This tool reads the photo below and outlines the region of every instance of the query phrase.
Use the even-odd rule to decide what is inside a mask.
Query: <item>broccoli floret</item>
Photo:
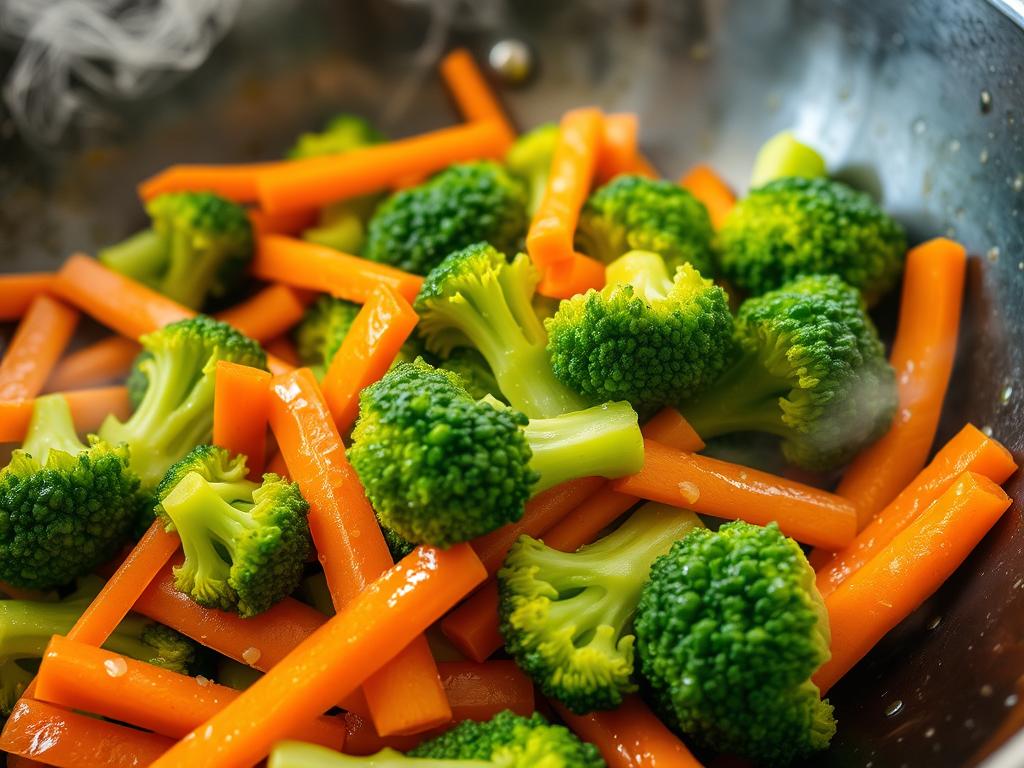
[[[594,475],[613,477],[639,471],[643,461],[643,447],[635,413],[627,403],[609,404],[552,418],[529,421],[522,413],[487,401],[473,401],[456,375],[419,361],[401,364],[361,393],[359,415],[348,454],[383,525],[389,527],[410,542],[446,546],[476,537],[518,519],[530,494],[575,477]]]
[[[227,450],[202,444],[172,466],[157,490],[157,515],[181,538],[185,561],[174,569],[176,587],[201,605],[235,612],[246,618],[261,613],[297,588],[311,547],[306,517],[309,507],[296,485],[268,472],[260,484],[246,480],[247,469],[244,455],[232,456]]]
[[[528,191],[527,212],[531,215],[536,211],[544,194],[555,149],[558,143],[560,133],[558,125],[553,122],[539,126],[519,137],[506,154],[505,161],[508,171],[522,181]]]
[[[507,402],[501,391],[497,381],[487,362],[477,350],[469,348],[460,348],[452,351],[448,357],[440,362],[438,367],[458,375],[471,397],[478,400],[490,396],[501,402]]]
[[[451,253],[484,240],[503,252],[517,247],[527,227],[526,195],[522,185],[498,164],[490,161],[479,161],[450,167],[419,186],[395,193],[380,206],[369,223],[364,255],[371,260],[388,264],[416,274],[426,274]]]
[[[133,410],[138,408],[142,401],[148,387],[148,380],[147,376],[143,371],[143,362],[148,359],[152,358],[152,354],[142,350],[134,359],[125,382],[128,394],[129,400]]]
[[[844,463],[887,431],[897,406],[896,378],[858,292],[834,276],[807,276],[757,298],[748,299],[741,307],[735,322],[740,355],[719,380],[698,397],[683,404],[680,409],[704,440],[734,432],[766,432],[781,437],[783,451],[788,461],[811,470],[828,470]]]
[[[302,133],[287,153],[289,159],[301,159],[338,154],[382,142],[386,138],[371,123],[361,116],[350,114],[340,114],[330,119],[323,131]]]
[[[10,463],[0,472],[0,579],[18,587],[44,589],[64,585],[110,559],[132,534],[139,503],[139,479],[130,468],[128,448],[91,437],[88,447],[78,440],[66,400],[60,395],[37,397],[24,445],[13,453]]]
[[[532,418],[553,416],[586,407],[590,403],[560,382],[553,373],[546,348],[547,335],[531,304],[539,277],[527,255],[521,253],[510,263],[494,246],[478,243],[450,255],[426,277],[414,306],[420,316],[419,330],[429,350],[447,358],[458,347],[476,348],[489,364],[500,390],[511,405]]]
[[[374,755],[360,757],[342,754],[321,746],[291,741],[280,742],[275,746],[268,763],[268,768],[409,768],[604,768],[605,763],[594,745],[582,742],[564,726],[549,724],[539,713],[526,718],[505,710],[486,722],[464,721],[442,735],[420,745],[405,755],[389,748]]]
[[[499,576],[501,630],[506,649],[548,697],[556,699],[578,714],[617,707],[625,694],[634,691],[634,641],[631,624],[642,587],[647,581],[651,563],[694,527],[702,525],[695,514],[658,504],[646,504],[631,515],[616,531],[574,553],[559,552],[528,536],[521,536],[508,553]]]
[[[253,254],[253,234],[247,214],[241,206],[210,192],[179,192],[160,195],[147,203],[146,209],[151,221],[151,227],[99,252],[99,260],[111,269],[134,279],[191,308],[199,309],[208,296],[218,297],[226,294],[237,284]]]
[[[194,447],[211,440],[213,403],[216,364],[220,359],[266,370],[266,355],[260,346],[229,325],[202,315],[170,324],[140,339],[144,349],[151,357],[140,362],[139,369],[148,382],[141,401],[129,420],[122,422],[112,415],[107,417],[99,431],[99,437],[111,444],[127,444],[130,448],[131,467],[141,479],[143,489],[151,489],[158,484],[170,466]]]
[[[814,274],[834,274],[861,291],[871,304],[892,287],[902,270],[906,246],[905,234],[901,226],[891,218],[867,195],[831,179],[782,178],[755,189],[730,212],[719,233],[721,271],[738,287],[753,295],[765,293],[801,275]]]
[[[760,764],[782,764],[826,747],[836,730],[831,707],[809,678],[829,657],[830,636],[827,612],[814,583],[814,573],[796,542],[783,536],[774,523],[764,527],[734,521],[714,532],[696,528],[654,564],[638,605],[635,626],[641,671],[666,713],[670,713],[681,731],[711,749],[752,758]]]
[[[653,252],[633,251],[613,262],[607,269],[607,286],[600,291],[592,290],[562,302],[556,316],[545,323],[552,368],[559,379],[594,402],[624,398],[638,408],[672,403],[700,392],[721,374],[733,354],[733,322],[726,293],[687,263],[677,269],[673,280],[661,256]]]
[[[34,671],[53,635],[66,635],[99,591],[103,583],[95,577],[89,577],[82,580],[75,592],[59,602],[41,602],[29,600],[0,600],[0,716],[6,718],[34,675]],[[168,627],[150,621],[130,613],[109,637],[103,647],[114,652],[183,674],[189,674],[195,662],[197,648],[191,641]]]
[[[787,177],[819,178],[826,176],[826,167],[824,159],[813,148],[798,141],[791,131],[784,131],[774,136],[763,144],[755,158],[750,184],[752,188],[759,187],[777,179]]]
[[[675,183],[630,175],[620,175],[595,191],[586,202],[581,212],[576,237],[579,250],[605,263],[610,263],[631,250],[653,251],[663,257],[670,272],[688,262],[704,276],[716,275],[713,248],[714,234],[707,210],[692,194]]]

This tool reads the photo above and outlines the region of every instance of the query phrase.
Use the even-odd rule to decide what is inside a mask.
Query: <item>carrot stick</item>
[[[860,529],[912,480],[925,464],[933,444],[955,357],[966,265],[966,252],[962,245],[939,237],[912,249],[907,256],[898,324],[890,361],[897,374],[899,401],[898,415],[889,432],[859,455],[848,468],[837,489],[838,494],[850,499],[858,509]]]
[[[463,119],[468,122],[492,122],[500,126],[504,143],[505,152],[515,139],[517,132],[509,120],[496,95],[487,82],[475,61],[468,51],[460,48],[452,51],[441,60],[439,67],[441,76],[449,90]]]
[[[553,265],[570,261],[573,256],[573,239],[580,210],[590,191],[596,168],[597,156],[603,130],[603,118],[600,110],[589,108],[573,110],[565,114],[560,123],[559,141],[556,146],[545,191],[529,227],[526,243],[530,257],[543,273]]]
[[[180,738],[212,717],[240,695],[238,691],[209,681],[181,674],[60,636],[54,636],[48,645],[36,679],[35,696],[39,700],[99,715],[174,738]],[[341,718],[320,716],[298,724],[290,737],[337,749],[341,749],[345,738],[345,721]]]
[[[331,707],[334,702],[354,691],[484,578],[486,573],[468,545],[462,544],[443,551],[421,546],[361,592],[356,598],[223,710],[193,731],[153,763],[153,768],[247,768],[266,756],[274,742]]]
[[[292,238],[273,235],[260,238],[252,268],[255,275],[261,279],[278,281],[299,287],[329,293],[340,298],[359,303],[366,302],[378,286],[385,285],[393,289],[410,303],[415,299],[423,281],[421,277],[324,246]]]
[[[80,389],[113,382],[124,378],[128,373],[135,358],[142,349],[138,343],[122,336],[111,336],[75,351],[63,358],[55,367],[47,383],[47,390],[54,391]]]
[[[238,203],[255,202],[258,198],[258,180],[260,175],[281,166],[287,165],[284,161],[258,163],[223,165],[178,165],[172,166],[142,182],[138,188],[138,193],[145,202],[159,195],[171,192],[194,191],[209,191]]]
[[[633,173],[638,164],[638,119],[635,113],[618,113],[604,116],[602,133],[598,151],[596,169],[597,183],[603,184],[619,174]]]
[[[269,234],[297,235],[316,224],[320,212],[315,209],[290,211],[277,214],[271,214],[259,209],[252,209],[248,211],[248,216],[254,232],[258,236]]]
[[[283,334],[263,344],[265,350],[284,362],[293,367],[301,367],[301,362],[294,344],[287,334]]]
[[[967,471],[978,473],[1000,485],[1016,471],[1017,465],[1012,455],[1001,443],[968,424],[941,449],[932,460],[895,499],[864,528],[853,541],[818,569],[816,582],[821,595],[825,597],[869,561],[949,488],[951,484]]]
[[[388,287],[382,286],[374,291],[357,315],[330,364],[322,382],[323,393],[339,431],[345,432],[350,429],[358,413],[360,391],[380,379],[390,367],[419,319],[408,302]]]
[[[97,430],[108,414],[113,414],[125,421],[132,411],[126,388],[122,386],[111,387],[82,390],[61,393],[68,403],[77,430],[81,435]],[[22,442],[32,415],[35,400],[22,400],[20,401],[0,401],[0,443],[11,442]]]
[[[25,758],[41,760],[47,765],[59,768],[135,768],[151,764],[174,743],[165,737],[79,714],[42,702],[22,698],[16,705],[4,728],[0,741],[0,750]]]
[[[269,387],[271,375],[266,371],[221,360],[217,364],[215,375],[215,386],[213,432],[213,443],[235,453],[244,454],[247,458],[248,476],[251,481],[262,477],[266,448],[266,436],[269,417],[270,397]]]
[[[215,315],[217,319],[230,324],[247,336],[261,342],[274,338],[287,331],[301,320],[306,308],[312,297],[287,285],[275,284],[262,289],[248,299]]]
[[[616,491],[726,519],[742,519],[761,526],[776,520],[784,534],[804,543],[828,547],[840,547],[850,543],[856,534],[856,510],[847,500],[827,492],[758,470],[699,455],[672,449],[648,439],[645,443],[645,464],[641,472],[612,482],[611,487]]]
[[[386,189],[399,180],[412,174],[434,172],[457,162],[486,158],[501,158],[506,148],[505,128],[493,120],[450,127],[408,138],[355,150],[339,155],[311,158],[286,162],[260,173],[258,179],[260,207],[270,214],[321,207],[329,203]]]
[[[36,273],[12,274],[0,275],[0,321],[7,321],[18,320],[27,310],[36,297],[48,291],[52,282],[53,277],[52,273]]]
[[[646,178],[655,179],[659,179],[661,175],[650,161],[643,154],[638,152],[635,164],[631,171],[633,174],[642,176]]]
[[[393,564],[374,512],[355,473],[345,455],[346,451],[311,371],[302,368],[289,376],[275,378],[272,384],[270,423],[293,481],[297,482],[310,507],[308,519],[311,533],[337,611],[349,604],[376,578]],[[384,735],[422,730],[450,721],[451,713],[425,638],[417,638],[391,662],[365,682],[364,690],[378,733]]]
[[[79,316],[77,311],[43,293],[34,299],[18,326],[0,364],[0,400],[18,400],[32,398],[41,392],[47,378],[73,335]]]
[[[554,264],[545,271],[537,288],[539,294],[553,298],[569,298],[592,288],[598,290],[605,286],[605,264],[579,253],[574,252],[571,259],[566,262]]]
[[[640,765],[655,768],[701,768],[701,764],[678,738],[656,717],[636,694],[626,697],[618,709],[594,712],[586,715],[575,715],[554,699],[550,703],[569,727],[582,739],[597,746],[609,768],[635,768]]]
[[[707,209],[713,226],[716,230],[720,228],[735,204],[736,198],[730,187],[709,165],[697,165],[680,178],[679,184],[693,194]]]
[[[991,479],[966,471],[923,513],[825,599],[832,634],[831,657],[812,678],[824,694],[869,651],[875,644],[941,586],[974,548],[1010,505],[1011,499]]]

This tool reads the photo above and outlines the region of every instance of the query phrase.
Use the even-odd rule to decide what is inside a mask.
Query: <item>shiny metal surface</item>
[[[494,43],[507,36],[523,40],[536,52],[536,73],[526,85],[503,92],[511,112],[525,127],[557,116],[566,106],[585,103],[640,112],[644,148],[666,176],[675,176],[693,162],[708,160],[742,189],[756,147],[772,133],[788,126],[823,150],[831,169],[878,195],[918,237],[947,233],[963,241],[973,254],[959,360],[939,439],[949,437],[966,419],[992,430],[1020,459],[1024,454],[1024,33],[1020,0],[913,0],[898,3],[885,0],[646,0],[439,4],[433,22],[418,4],[307,2],[280,3],[235,31],[203,70],[152,102],[116,107],[110,124],[90,127],[75,150],[37,157],[0,126],[0,226],[2,271],[49,268],[75,249],[89,250],[129,232],[144,220],[132,190],[137,180],[171,162],[275,158],[296,133],[339,109],[366,112],[394,136],[416,132],[456,119],[431,66],[449,41],[469,44],[483,60]],[[1023,485],[1019,476],[1009,486],[1017,502],[956,577],[893,633],[832,694],[841,728],[831,751],[812,764],[832,766],[950,766],[976,763],[1024,723],[1024,556]],[[1024,765],[1024,743],[1002,752],[1000,766]],[[879,308],[881,325],[891,324],[892,305]]]

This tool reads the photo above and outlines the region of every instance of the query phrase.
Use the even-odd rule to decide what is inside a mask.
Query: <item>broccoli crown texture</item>
[[[385,138],[369,121],[360,116],[352,114],[339,114],[329,121],[322,132],[307,132],[300,135],[286,155],[291,159],[300,159],[339,154],[382,142]]]
[[[459,348],[452,351],[448,357],[440,362],[438,367],[458,375],[462,383],[471,397],[478,400],[490,396],[502,402],[506,402],[496,379],[487,362],[477,350],[470,348]]]
[[[622,399],[640,407],[673,403],[702,391],[722,373],[733,353],[733,321],[725,291],[700,275],[689,263],[678,268],[674,278],[670,277],[661,256],[651,252],[632,251],[609,265],[607,286],[600,291],[592,290],[562,302],[556,315],[545,324],[549,337],[548,347],[555,376],[593,402]]]
[[[895,376],[858,292],[834,276],[807,276],[742,304],[735,322],[741,355],[716,384],[681,407],[687,418],[704,439],[733,432],[760,431],[780,436],[787,460],[810,470],[826,470],[841,465],[888,430],[897,404]]]
[[[257,615],[291,593],[298,585],[311,546],[306,518],[308,507],[296,485],[270,473],[264,475],[261,485],[247,480],[244,456],[232,457],[228,451],[210,445],[199,446],[171,467],[157,491],[157,513],[181,538],[185,561],[174,570],[177,588],[202,605],[235,612],[244,617]]]
[[[125,423],[110,415],[99,429],[99,436],[111,444],[127,443],[130,448],[131,467],[141,479],[143,489],[151,489],[157,485],[171,465],[195,446],[209,441],[212,433],[212,414],[216,363],[223,360],[266,370],[266,355],[261,346],[227,324],[202,315],[173,323],[140,339],[145,352],[152,356],[139,361],[139,370],[146,380],[145,391],[137,408]]]
[[[905,235],[901,226],[891,218],[867,195],[831,179],[790,177],[776,180],[754,190],[731,211],[719,233],[721,271],[738,287],[753,295],[762,294],[804,274],[834,274],[861,291],[870,304],[892,287],[901,273],[906,247]]]
[[[448,357],[454,349],[462,347],[476,348],[486,360],[504,397],[512,406],[532,418],[553,416],[586,407],[589,403],[555,378],[546,348],[547,335],[531,304],[539,277],[527,255],[521,253],[510,263],[494,246],[478,243],[451,254],[427,275],[414,305],[421,318],[418,328],[431,352]]]
[[[634,690],[634,637],[630,626],[642,588],[648,577],[651,563],[700,522],[693,513],[655,504],[641,506],[618,530],[573,553],[559,552],[528,536],[521,536],[511,549],[498,576],[502,635],[508,652],[549,698],[555,698],[577,714],[618,707],[624,695]]]
[[[554,123],[549,123],[537,127],[519,137],[506,154],[505,162],[509,172],[523,183],[528,191],[527,211],[531,214],[536,211],[543,196],[550,172],[550,168],[555,149],[558,143],[560,133],[558,125]]]
[[[13,453],[10,463],[0,473],[0,579],[18,587],[42,589],[65,585],[111,558],[132,533],[139,503],[139,480],[129,467],[129,450],[92,437],[88,447],[77,438],[67,402],[58,394],[36,399],[25,443]]]
[[[220,297],[226,294],[237,284],[253,254],[253,234],[247,214],[241,206],[210,192],[177,192],[160,195],[148,202],[146,208],[151,221],[151,227],[101,251],[98,258],[107,266],[130,277],[189,307],[199,309],[208,296]]]
[[[368,225],[364,255],[371,260],[389,264],[409,272],[425,274],[439,264],[448,254],[484,240],[503,252],[515,248],[525,233],[527,222],[525,192],[521,184],[499,165],[490,161],[478,161],[449,167],[421,185],[395,193],[378,208]]]
[[[663,257],[670,271],[689,262],[701,275],[712,276],[716,274],[713,248],[714,234],[706,207],[690,193],[675,183],[630,175],[619,175],[595,191],[586,202],[581,212],[576,236],[578,249],[605,263],[609,263],[632,250],[652,251]]]
[[[814,584],[814,574],[798,545],[781,534],[774,523],[764,528],[736,521],[723,526],[716,532],[697,528],[673,546],[668,554],[656,560],[638,605],[635,626],[641,670],[665,712],[670,714],[681,730],[702,745],[726,753],[744,756],[766,765],[782,764],[826,747],[836,730],[831,708],[809,678],[829,657],[830,634],[824,604]]]

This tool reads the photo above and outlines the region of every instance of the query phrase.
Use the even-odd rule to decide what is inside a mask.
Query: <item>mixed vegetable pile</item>
[[[57,273],[0,276],[0,319],[19,322],[0,365],[0,441],[17,445],[0,477],[0,706],[6,722],[0,742],[11,766],[253,766],[269,756],[269,767],[550,768],[694,766],[718,753],[781,766],[827,748],[842,716],[823,697],[880,639],[942,584],[1011,503],[1000,487],[1017,466],[999,441],[968,424],[929,460],[955,352],[966,252],[943,238],[908,249],[903,229],[867,195],[829,177],[819,153],[784,133],[762,147],[749,192],[740,201],[706,165],[677,182],[661,179],[638,151],[636,116],[582,108],[518,137],[468,54],[456,50],[440,68],[466,124],[391,142],[360,117],[343,115],[297,140],[284,160],[244,166],[174,166],[140,185],[150,226],[92,257],[73,255]],[[896,339],[887,353],[868,311],[903,280]],[[116,334],[65,354],[81,313]]]

